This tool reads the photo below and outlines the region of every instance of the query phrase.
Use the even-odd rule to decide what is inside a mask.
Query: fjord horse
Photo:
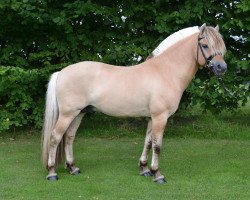
[[[137,65],[128,67],[114,66],[98,62],[87,61],[71,65],[52,75],[48,85],[46,103],[42,141],[42,157],[43,163],[48,171],[47,180],[57,180],[58,178],[55,169],[61,159],[65,150],[66,166],[72,175],[80,173],[79,168],[75,166],[73,155],[73,143],[76,132],[85,113],[90,109],[95,109],[108,115],[120,117],[123,116],[138,117],[143,116],[150,117],[147,128],[145,142],[142,154],[139,161],[140,170],[140,174],[144,176],[154,175],[154,181],[158,183],[164,183],[165,179],[159,170],[159,163],[158,158],[161,150],[163,134],[168,118],[177,110],[182,94],[194,76],[198,68],[204,66],[212,70],[216,76],[225,73],[227,66],[223,58],[226,49],[222,37],[218,31],[218,26],[215,28],[204,25],[200,27],[192,27],[181,30],[171,35],[165,40],[150,54],[149,59],[142,63]],[[153,149],[151,167],[147,166],[148,154],[151,148]]]

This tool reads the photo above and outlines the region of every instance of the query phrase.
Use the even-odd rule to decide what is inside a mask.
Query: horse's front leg
[[[153,181],[159,183],[164,183],[166,182],[164,176],[160,173],[159,168],[159,156],[162,144],[163,135],[165,127],[167,122],[168,116],[166,113],[162,113],[162,114],[154,116],[152,116],[152,146],[153,150],[151,168],[151,172],[154,176],[154,177]]]
[[[65,149],[66,163],[66,167],[70,172],[72,175],[76,175],[80,173],[80,169],[77,167],[75,165],[73,154],[73,143],[75,138],[76,132],[81,122],[82,118],[84,115],[84,113],[80,113],[72,122],[65,134]]]
[[[152,176],[152,174],[150,170],[147,165],[148,156],[149,152],[152,147],[152,123],[151,119],[148,123],[146,134],[144,146],[143,151],[140,158],[139,162],[140,170],[140,175],[145,176]]]

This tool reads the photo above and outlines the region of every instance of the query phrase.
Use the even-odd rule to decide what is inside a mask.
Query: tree
[[[220,24],[220,31],[224,37],[228,50],[226,59],[230,69],[223,80],[233,95],[225,93],[216,79],[207,75],[207,70],[200,71],[183,96],[181,109],[199,103],[204,110],[218,111],[222,109],[233,110],[246,103],[249,94],[247,81],[249,81],[249,57],[248,53],[249,45],[249,18],[248,14],[249,8],[248,1],[204,1],[187,0],[183,1],[164,0],[149,1],[145,0],[135,1],[87,0],[83,1],[77,0],[18,0],[14,1],[2,0],[0,4],[0,104],[0,131],[15,127],[33,123],[37,127],[41,126],[47,80],[51,73],[73,63],[85,60],[94,60],[117,65],[132,65],[142,61],[161,41],[174,32],[183,28],[205,23],[212,25]]]

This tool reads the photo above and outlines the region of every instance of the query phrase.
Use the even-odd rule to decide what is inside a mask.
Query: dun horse
[[[71,65],[52,75],[48,85],[42,143],[42,157],[44,165],[48,171],[47,180],[58,180],[55,168],[65,152],[66,162],[66,166],[72,175],[78,174],[80,170],[75,164],[73,156],[73,143],[77,129],[85,113],[90,109],[94,109],[109,115],[118,117],[123,116],[137,117],[142,116],[150,117],[147,128],[145,142],[142,154],[139,160],[140,174],[144,176],[154,176],[153,180],[158,183],[164,183],[165,179],[159,170],[159,162],[158,160],[162,144],[163,134],[168,118],[177,110],[182,94],[195,74],[198,68],[204,66],[210,69],[216,75],[221,75],[226,71],[227,66],[223,58],[226,49],[222,38],[218,31],[218,26],[214,28],[204,25],[200,27],[192,27],[181,30],[173,34],[166,39],[153,51],[145,62],[131,67],[126,67],[114,66],[97,62],[82,62]],[[153,149],[151,167],[147,166],[148,154],[151,148]]]

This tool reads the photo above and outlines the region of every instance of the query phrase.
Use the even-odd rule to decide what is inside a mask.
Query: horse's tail
[[[46,103],[44,119],[43,129],[41,145],[42,147],[42,160],[44,167],[47,167],[48,162],[48,158],[50,145],[50,141],[51,135],[57,121],[59,112],[58,107],[56,95],[56,87],[57,77],[59,72],[54,72],[56,73],[53,73],[48,84],[46,99]],[[60,162],[57,160],[61,160],[62,155],[63,156],[61,152],[60,151],[61,156],[59,155],[58,154],[59,150],[62,150],[61,145],[60,143],[57,148],[56,163]]]

